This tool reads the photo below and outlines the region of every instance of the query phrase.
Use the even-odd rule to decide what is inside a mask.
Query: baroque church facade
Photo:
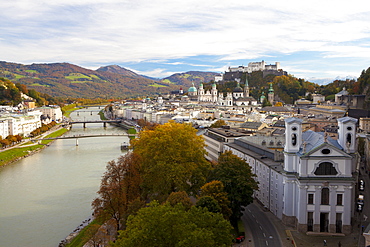
[[[225,94],[218,92],[216,83],[213,83],[211,90],[205,91],[204,87],[202,83],[200,85],[198,90],[194,85],[188,89],[188,95],[191,99],[196,100],[200,103],[212,103],[216,105],[223,106],[255,106],[259,103],[254,98],[249,95],[250,91],[247,78],[246,80],[244,89],[241,87],[239,81],[237,85],[233,90],[233,92],[229,92]]]
[[[251,168],[259,184],[259,189],[254,193],[254,197],[286,225],[291,226],[301,232],[307,232],[341,234],[349,235],[352,231],[351,221],[355,215],[357,169],[358,157],[356,151],[356,127],[357,119],[346,117],[338,119],[338,140],[333,139],[324,132],[315,132],[311,130],[303,131],[302,125],[303,119],[292,117],[285,120],[285,139],[284,150],[281,157],[274,151],[268,151],[264,148],[248,141],[248,137],[238,137],[231,143],[224,143],[223,151],[230,151],[245,161]],[[209,140],[205,137],[208,146],[217,140]]]
[[[283,210],[282,219],[285,224],[295,226],[302,232],[324,232],[349,234],[351,231],[351,218],[354,214],[355,196],[355,183],[356,179],[353,174],[355,174],[357,161],[356,156],[356,125],[357,119],[347,117],[338,119],[338,140],[334,140],[322,132],[316,132],[310,131],[302,132],[302,120],[297,118],[290,118],[285,120],[286,128],[286,141],[284,149],[284,163],[283,180],[284,186],[283,197]]]

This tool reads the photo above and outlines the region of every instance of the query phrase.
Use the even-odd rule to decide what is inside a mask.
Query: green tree
[[[196,193],[205,182],[211,167],[205,158],[204,139],[196,134],[197,131],[190,124],[182,124],[172,121],[165,124],[157,126],[152,130],[147,129],[139,133],[139,137],[131,141],[134,152],[141,157],[143,185],[142,185],[146,196],[164,201],[171,192],[184,191],[188,193]]]
[[[226,151],[220,155],[218,163],[215,167],[214,172],[214,178],[220,181],[224,184],[230,203],[230,207],[232,211],[232,214],[230,218],[232,224],[235,228],[237,226],[237,222],[242,215],[242,209],[253,201],[253,192],[258,189],[258,185],[254,178],[256,175],[252,173],[250,166],[246,162],[235,155],[230,151]]]
[[[197,207],[207,208],[208,211],[214,213],[221,213],[221,208],[219,204],[213,197],[209,196],[202,196],[204,197],[200,197],[196,204],[196,208]]]
[[[144,247],[151,246],[158,247],[162,246],[181,247],[210,247],[217,246],[221,247],[230,245],[232,239],[231,232],[231,227],[228,221],[224,220],[221,214],[213,213],[204,208],[194,207],[187,211],[180,203],[172,207],[169,203],[161,205],[158,202],[154,201],[146,207],[139,210],[137,215],[128,217],[127,228],[123,231],[121,231],[117,240],[112,247]]]

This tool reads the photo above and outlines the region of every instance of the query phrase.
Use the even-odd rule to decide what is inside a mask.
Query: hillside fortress
[[[237,80],[241,78],[243,74],[247,73],[250,74],[253,72],[258,71],[262,71],[264,77],[267,75],[272,74],[277,76],[286,75],[287,75],[287,72],[282,69],[280,65],[280,62],[275,62],[275,64],[268,64],[263,60],[260,62],[252,62],[248,63],[248,66],[230,67],[228,69],[225,73],[215,77],[215,82],[222,81],[228,81]]]
[[[251,73],[254,71],[273,70],[277,71],[281,69],[280,66],[280,62],[275,62],[275,65],[269,64],[271,65],[267,65],[265,61],[263,59],[262,62],[250,62],[247,67],[243,66],[235,67],[229,67],[229,72],[236,72]]]

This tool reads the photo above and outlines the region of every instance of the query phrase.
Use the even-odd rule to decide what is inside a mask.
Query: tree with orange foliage
[[[157,126],[152,130],[147,129],[139,133],[139,137],[131,141],[134,152],[142,158],[142,174],[144,194],[148,197],[164,201],[171,192],[184,191],[190,194],[196,193],[205,182],[210,169],[210,165],[205,158],[205,146],[203,137],[197,135],[197,130],[193,128],[190,124],[182,124],[172,121]]]
[[[104,219],[114,218],[117,223],[117,229],[120,229],[123,220],[128,216],[127,213],[128,205],[140,197],[141,191],[140,186],[141,182],[139,157],[131,152],[123,156],[119,157],[117,162],[113,160],[108,162],[107,169],[103,176],[99,191],[97,192],[99,195],[92,203],[95,215]]]

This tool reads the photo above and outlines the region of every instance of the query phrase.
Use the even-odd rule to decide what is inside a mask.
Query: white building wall
[[[43,115],[49,116],[52,120],[57,121],[57,122],[62,120],[63,116],[61,109],[59,106],[43,106],[45,107],[36,108],[36,110],[41,111]]]
[[[0,119],[0,135],[3,139],[7,137],[9,134],[9,123],[7,119]]]
[[[227,145],[224,145],[223,151],[231,151],[235,155],[243,159],[248,163],[251,168],[252,173],[256,174],[256,180],[259,184],[259,189],[255,192],[254,197],[257,199],[267,208],[275,215],[280,219],[282,219],[283,209],[283,196],[284,194],[283,175],[273,169],[261,161],[252,156],[248,155]]]

